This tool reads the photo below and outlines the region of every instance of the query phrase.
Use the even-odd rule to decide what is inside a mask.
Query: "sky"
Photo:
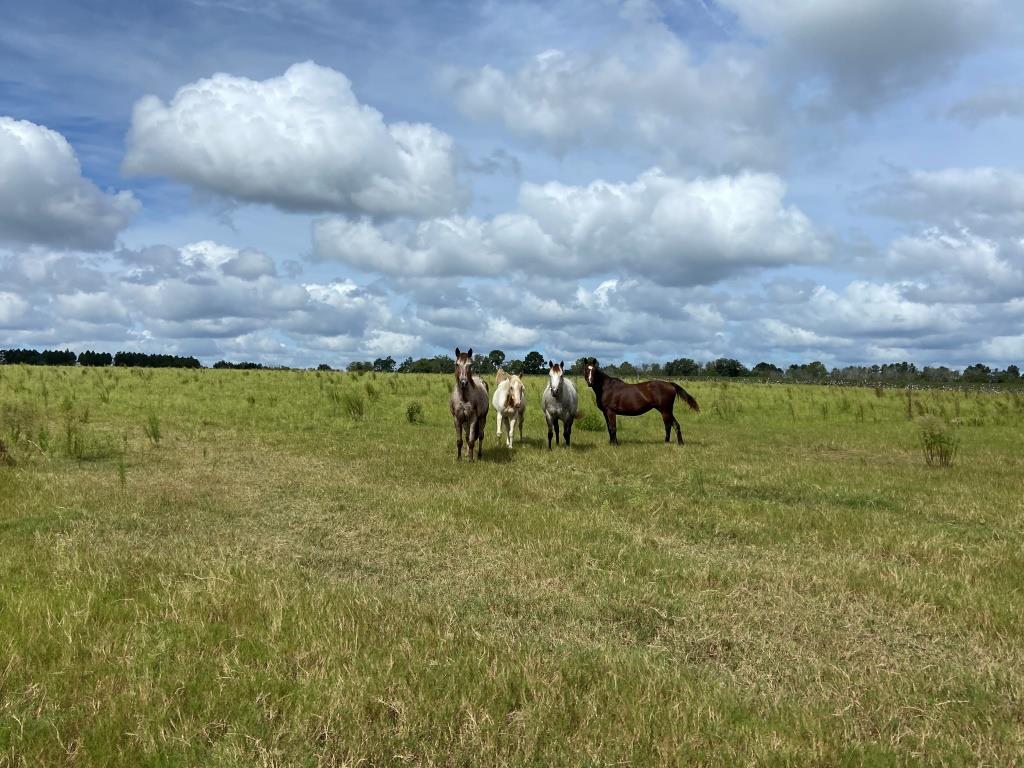
[[[1024,364],[1024,80],[1024,18],[1009,0],[576,0],[566,2],[249,0],[0,2],[0,347],[132,350],[294,366],[452,353],[456,346],[520,356],[536,348],[545,358],[645,362],[726,357],[784,365],[821,359],[828,367],[909,360],[919,365]]]

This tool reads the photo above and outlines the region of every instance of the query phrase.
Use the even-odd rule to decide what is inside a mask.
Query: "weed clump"
[[[593,410],[588,412],[583,412],[582,415],[575,420],[574,425],[580,429],[591,432],[598,432],[603,431],[606,427],[604,421],[598,413]]]
[[[925,460],[928,466],[941,467],[948,467],[952,465],[959,448],[959,439],[953,427],[940,418],[934,415],[928,415],[918,418],[919,436]]]
[[[146,436],[154,446],[158,446],[162,436],[159,417],[154,413],[149,413],[143,425],[143,430]]]
[[[406,417],[409,423],[414,424],[421,424],[425,422],[422,404],[417,401],[409,403],[406,409]]]
[[[343,391],[340,395],[340,403],[342,411],[348,416],[355,420],[360,420],[365,417],[366,409],[366,402],[362,395],[357,391]]]

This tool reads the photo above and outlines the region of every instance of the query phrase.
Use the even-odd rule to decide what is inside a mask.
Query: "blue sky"
[[[908,359],[921,365],[1024,362],[1024,182],[1018,137],[1024,113],[1022,30],[1011,3],[1000,0],[707,0],[460,3],[201,0],[180,3],[0,2],[0,39],[0,343],[5,346],[135,349],[294,365],[436,354],[458,346],[572,359],[585,355],[639,361],[727,356],[783,364],[821,359],[829,366]]]

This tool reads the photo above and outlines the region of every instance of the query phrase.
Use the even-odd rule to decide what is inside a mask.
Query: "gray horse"
[[[577,413],[578,403],[577,393],[571,380],[564,378],[564,361],[555,364],[549,360],[549,382],[542,395],[542,408],[548,427],[548,446],[550,451],[553,435],[557,444],[559,440],[559,420],[564,426],[564,435],[566,447],[570,446],[572,426]]]
[[[457,436],[457,459],[461,460],[464,433],[468,444],[468,460],[473,461],[475,444],[478,439],[477,458],[482,457],[482,448],[488,410],[488,386],[482,379],[474,377],[471,369],[473,352],[472,347],[464,354],[456,347],[455,352],[456,364],[455,381],[450,400],[450,408]]]

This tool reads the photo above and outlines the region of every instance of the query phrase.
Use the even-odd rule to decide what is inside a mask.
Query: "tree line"
[[[777,381],[865,384],[893,384],[1018,383],[1022,381],[1018,366],[1010,364],[1003,370],[978,363],[968,366],[962,371],[942,366],[918,368],[913,362],[901,362],[867,366],[849,366],[829,369],[820,361],[790,365],[785,369],[768,362],[759,362],[750,369],[736,359],[723,357],[702,363],[690,358],[679,358],[662,363],[604,362],[601,367],[609,373],[623,378],[644,377],[691,378],[748,378]],[[69,350],[1,349],[0,364],[108,366],[166,368],[203,368],[201,361],[191,356],[119,351],[115,354],[87,350],[79,354]],[[416,359],[407,356],[400,364],[391,356],[349,363],[346,370],[352,372],[407,373],[454,373],[455,360],[446,354]],[[517,375],[539,375],[547,372],[547,360],[539,351],[530,351],[521,359],[507,357],[504,351],[496,349],[487,353],[474,355],[474,369],[486,375],[500,368]],[[257,362],[229,362],[221,359],[211,367],[215,369],[277,369]],[[586,358],[577,358],[568,369],[570,374],[581,375]],[[321,363],[317,370],[326,371],[334,370],[329,364]]]

